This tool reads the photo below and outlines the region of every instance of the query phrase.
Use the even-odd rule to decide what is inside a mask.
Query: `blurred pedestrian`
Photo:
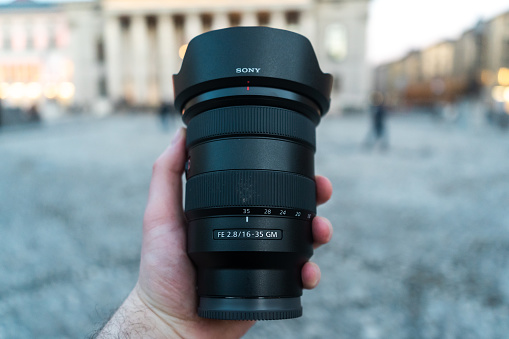
[[[32,105],[28,111],[28,118],[30,122],[40,122],[41,118],[37,107],[34,103],[34,105]]]
[[[369,148],[372,148],[378,145],[384,150],[388,148],[388,138],[386,128],[386,119],[387,113],[386,108],[384,102],[384,98],[383,94],[379,92],[372,93],[371,104],[371,128],[366,139],[365,145]]]
[[[161,123],[161,125],[164,131],[168,131],[169,129],[169,125],[170,115],[172,107],[172,104],[168,102],[163,101],[159,109],[159,115]]]

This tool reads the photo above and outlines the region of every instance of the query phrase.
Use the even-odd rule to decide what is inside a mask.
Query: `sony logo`
[[[259,73],[261,69],[262,68],[236,68],[236,73]]]

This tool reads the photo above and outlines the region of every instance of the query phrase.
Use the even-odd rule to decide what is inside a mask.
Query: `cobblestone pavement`
[[[318,250],[313,258],[322,268],[322,282],[316,290],[305,292],[303,298],[304,316],[299,319],[258,323],[245,338],[463,338],[507,338],[509,328],[509,133],[490,128],[469,129],[434,121],[423,116],[398,116],[390,120],[390,147],[389,151],[365,150],[360,146],[368,127],[365,117],[327,118],[318,129],[317,173],[325,174],[332,180],[335,191],[332,201],[318,210],[334,222],[335,234],[332,244]],[[126,296],[136,281],[140,247],[141,223],[153,162],[170,141],[171,134],[162,132],[152,116],[116,116],[101,120],[80,120],[19,130],[0,130],[0,338],[82,338],[90,335]]]

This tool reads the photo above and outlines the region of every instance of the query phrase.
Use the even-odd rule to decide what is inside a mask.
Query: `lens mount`
[[[200,306],[197,313],[202,317],[213,319],[226,320],[275,320],[296,318],[302,316],[302,309],[300,297],[288,298],[210,298],[202,297],[200,300]]]

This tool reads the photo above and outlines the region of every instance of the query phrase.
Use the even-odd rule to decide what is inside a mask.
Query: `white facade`
[[[313,42],[322,70],[334,75],[334,85],[332,97],[332,107],[338,110],[360,109],[366,105],[371,87],[370,80],[370,73],[366,59],[367,40],[366,36],[369,1],[331,1],[318,3],[313,22],[317,25],[313,35],[304,34]],[[330,45],[337,42],[338,46]]]
[[[262,25],[290,30],[306,35],[313,44],[323,71],[333,74],[335,78],[332,112],[338,112],[342,109],[362,109],[365,104],[370,86],[366,55],[366,28],[368,0],[345,1],[287,0],[270,1],[266,0],[250,0],[241,2],[229,0],[216,1],[190,0],[143,1],[139,0],[106,0],[102,2],[105,27],[105,45],[107,50],[108,88],[112,102],[126,101],[134,106],[155,106],[162,100],[173,101],[171,74],[177,73],[180,68],[181,58],[186,46],[193,37],[209,30],[235,26],[251,26]]]

